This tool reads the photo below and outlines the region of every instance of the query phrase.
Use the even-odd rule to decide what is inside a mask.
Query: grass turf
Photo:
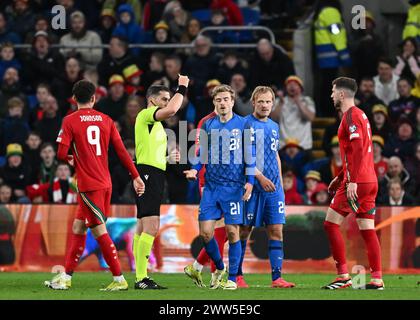
[[[269,274],[249,274],[245,276],[250,288],[235,291],[211,290],[207,288],[198,288],[183,274],[154,274],[152,278],[159,283],[170,288],[166,290],[149,290],[145,291],[133,289],[134,274],[125,274],[130,286],[129,290],[124,292],[100,292],[99,289],[111,283],[111,277],[109,273],[97,272],[99,273],[78,273],[73,277],[72,288],[67,291],[54,291],[43,286],[43,282],[52,278],[52,274],[44,273],[0,273],[0,299],[7,299],[20,300],[25,299],[48,300],[103,300],[107,299],[116,300],[230,300],[310,300],[364,300],[368,299],[381,300],[395,299],[400,300],[420,299],[420,275],[384,275],[386,287],[384,291],[372,290],[355,290],[351,288],[331,291],[321,290],[320,287],[332,281],[334,276],[326,274],[290,274],[284,277],[289,281],[295,282],[297,287],[290,289],[273,289],[269,287],[271,278]],[[207,272],[204,276],[205,284],[209,282],[210,276]]]

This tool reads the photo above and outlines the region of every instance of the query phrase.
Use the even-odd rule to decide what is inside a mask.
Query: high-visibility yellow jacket
[[[408,10],[408,15],[405,26],[403,32],[403,39],[410,37],[417,38],[415,39],[420,40],[420,4],[417,4],[417,5],[410,7],[409,12]]]
[[[315,48],[318,65],[321,68],[336,68],[342,66],[347,66],[351,65],[351,60],[348,48],[347,47],[347,39],[345,27],[339,11],[333,7],[325,7],[320,12],[314,23]]]

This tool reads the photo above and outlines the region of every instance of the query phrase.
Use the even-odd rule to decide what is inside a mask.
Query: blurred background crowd
[[[202,0],[101,0],[89,1],[67,0],[1,0],[0,8],[0,203],[76,203],[76,191],[72,168],[56,160],[56,140],[63,117],[77,109],[70,92],[73,84],[84,77],[97,85],[97,109],[109,115],[116,123],[127,149],[134,158],[134,125],[137,114],[145,105],[145,91],[151,84],[163,84],[176,91],[178,73],[187,74],[191,80],[187,99],[177,115],[165,122],[164,126],[178,132],[179,121],[187,121],[189,131],[196,127],[200,119],[212,111],[211,90],[220,83],[230,84],[237,93],[234,111],[243,116],[252,113],[251,92],[256,85],[272,86],[276,94],[275,109],[271,117],[280,125],[283,178],[287,204],[329,204],[330,198],[326,187],[342,166],[336,133],[342,116],[335,112],[331,99],[331,80],[340,75],[356,77],[359,85],[356,102],[369,118],[372,127],[373,155],[380,188],[377,201],[381,205],[420,205],[420,54],[418,50],[420,31],[420,1],[410,1],[401,26],[403,31],[397,42],[386,45],[376,27],[381,18],[367,11],[363,16],[367,28],[347,31],[349,21],[344,21],[340,0]],[[315,78],[313,88],[308,88],[293,59],[294,48],[300,44],[283,38],[302,26],[300,21],[310,21],[313,68],[309,70]],[[198,203],[197,184],[187,182],[182,173],[188,165],[168,165],[165,193],[165,203]],[[113,183],[112,203],[135,203],[129,176],[111,148],[109,165]],[[51,29],[52,8],[57,3],[66,9],[66,29]],[[265,26],[273,31],[278,41],[273,43],[269,34],[261,30],[240,31],[220,28],[230,26]],[[242,48],[242,44],[256,44],[251,48]],[[219,44],[233,44],[228,49]],[[220,29],[202,30],[210,26]]]

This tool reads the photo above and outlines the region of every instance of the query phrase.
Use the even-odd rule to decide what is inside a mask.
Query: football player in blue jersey
[[[205,183],[199,209],[199,220],[200,234],[204,240],[206,250],[209,256],[214,261],[216,269],[209,288],[216,289],[221,286],[221,281],[226,271],[225,266],[219,252],[218,245],[214,238],[214,229],[216,221],[224,217],[229,243],[229,273],[227,282],[223,286],[224,290],[237,290],[236,279],[241,253],[241,247],[239,231],[244,219],[244,202],[251,197],[254,181],[255,158],[253,162],[250,140],[246,141],[246,119],[232,112],[235,100],[235,92],[229,85],[218,85],[212,92],[213,101],[218,116],[209,119],[201,126],[204,133],[200,138],[199,152],[201,160],[189,170],[184,171],[187,179],[196,179],[196,175],[204,162],[206,163]],[[205,153],[208,160],[204,161]]]
[[[272,272],[272,282],[271,286],[277,288],[289,288],[296,285],[286,281],[281,276],[283,257],[283,226],[285,223],[285,197],[283,187],[281,169],[281,161],[278,153],[279,147],[279,125],[269,118],[273,105],[275,97],[273,90],[269,87],[263,86],[257,86],[252,93],[251,100],[254,108],[254,112],[246,117],[248,125],[252,133],[252,140],[256,147],[256,163],[255,176],[256,180],[250,200],[245,204],[245,222],[240,231],[242,253],[237,278],[237,286],[244,288],[249,287],[243,278],[242,267],[248,237],[253,227],[258,227],[265,226],[268,232],[269,240],[268,246],[269,250],[269,256]]]

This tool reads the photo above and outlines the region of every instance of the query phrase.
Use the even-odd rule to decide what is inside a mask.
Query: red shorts
[[[104,189],[86,192],[78,192],[78,207],[76,213],[76,219],[80,220],[84,220],[87,227],[93,227],[105,223],[110,213],[111,205],[111,198],[112,188]]]
[[[375,202],[378,190],[378,183],[357,183],[357,193],[358,197],[356,201],[351,201],[347,199],[346,186],[343,184],[339,187],[334,197],[331,202],[330,207],[332,209],[341,215],[345,217],[350,213],[354,212],[357,216],[357,218],[361,218],[374,219],[376,209]]]

